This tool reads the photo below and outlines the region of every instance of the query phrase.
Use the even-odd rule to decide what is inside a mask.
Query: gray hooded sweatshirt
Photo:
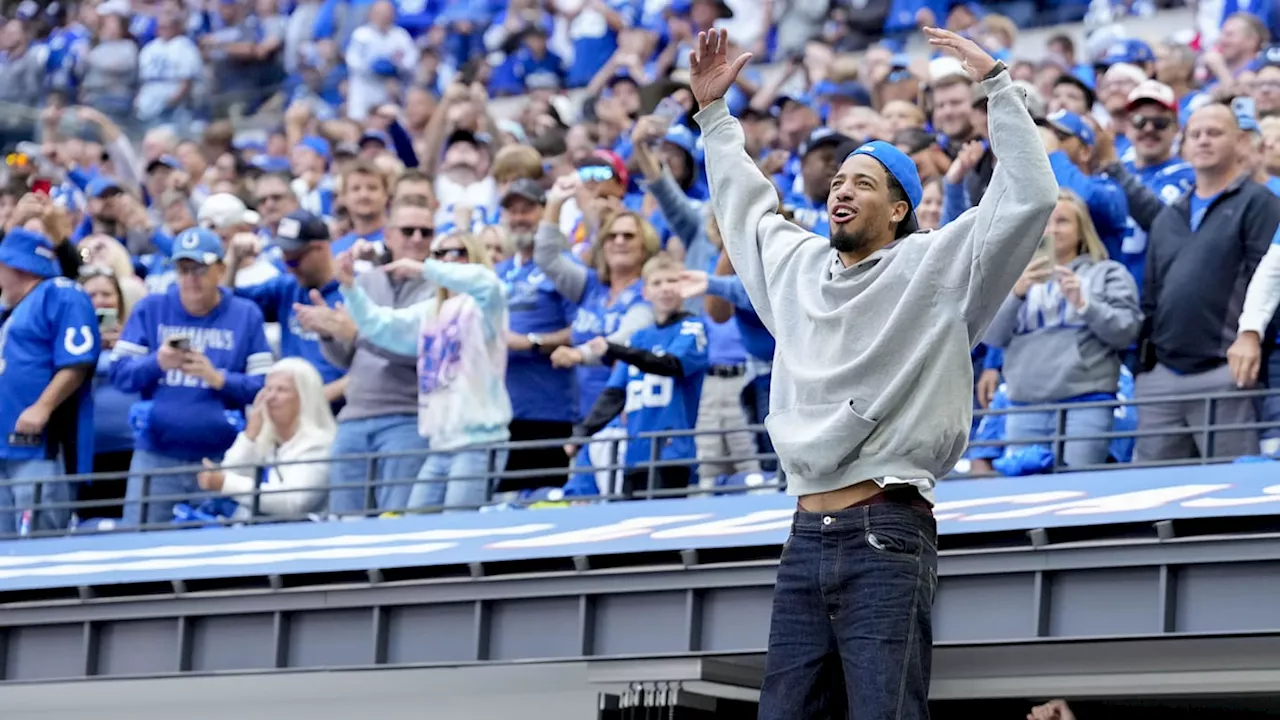
[[[1014,86],[1007,71],[982,83],[988,97],[989,137],[1000,160],[982,202],[939,231],[909,235],[847,268],[825,239],[780,217],[776,189],[745,152],[743,130],[720,100],[701,110],[695,118],[703,130],[711,198],[728,253],[761,320],[777,340],[767,428],[786,474],[789,494],[801,496],[831,491],[872,479],[880,484],[912,483],[931,501],[934,481],[950,471],[965,449],[971,422],[973,382],[970,352],[1034,253],[1057,198],[1057,184],[1021,90]]]
[[[1003,372],[1009,397],[1013,402],[1034,404],[1065,400],[1094,393],[1114,393],[1117,388],[1121,352],[1130,347],[1138,336],[1142,319],[1136,283],[1124,265],[1110,260],[1095,262],[1089,255],[1080,255],[1067,266],[1079,277],[1087,301],[1084,310],[1078,310],[1066,300],[1056,282],[1031,285],[1024,300],[1009,294],[986,332],[985,343],[1005,349]]]

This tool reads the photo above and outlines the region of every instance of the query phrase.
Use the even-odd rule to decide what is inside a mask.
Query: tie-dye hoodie
[[[363,339],[393,353],[408,355],[416,352],[418,359],[419,405],[419,432],[429,440],[432,450],[447,451],[508,440],[512,409],[505,383],[507,356],[506,333],[508,325],[507,305],[503,283],[493,271],[481,265],[446,263],[428,259],[424,264],[423,276],[430,282],[451,291],[451,296],[441,305],[435,296],[406,308],[396,309],[375,305],[358,286],[342,288],[342,295]]]

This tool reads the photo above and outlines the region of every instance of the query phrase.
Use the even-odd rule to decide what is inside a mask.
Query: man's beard
[[[509,235],[515,248],[522,251],[528,250],[534,247],[535,243],[535,233],[532,231],[523,232],[509,231]]]
[[[862,252],[870,246],[872,239],[864,230],[857,230],[852,232],[840,231],[833,231],[830,237],[830,246],[838,252],[847,253]]]

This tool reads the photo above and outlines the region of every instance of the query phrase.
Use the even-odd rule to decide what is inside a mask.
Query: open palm
[[[753,56],[749,53],[743,53],[730,64],[727,59],[728,38],[726,29],[698,33],[697,46],[689,55],[690,73],[690,87],[700,107],[705,107],[722,98],[735,81],[740,71]]]

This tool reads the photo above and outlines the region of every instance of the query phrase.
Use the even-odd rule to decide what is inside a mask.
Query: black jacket
[[[1146,366],[1153,351],[1154,360],[1179,373],[1199,373],[1225,365],[1227,351],[1236,338],[1238,321],[1249,281],[1270,244],[1280,222],[1280,200],[1265,187],[1242,176],[1226,188],[1207,209],[1199,228],[1193,232],[1190,225],[1190,197],[1194,189],[1180,200],[1160,210],[1151,223],[1141,304],[1144,317],[1142,338],[1147,344]]]

